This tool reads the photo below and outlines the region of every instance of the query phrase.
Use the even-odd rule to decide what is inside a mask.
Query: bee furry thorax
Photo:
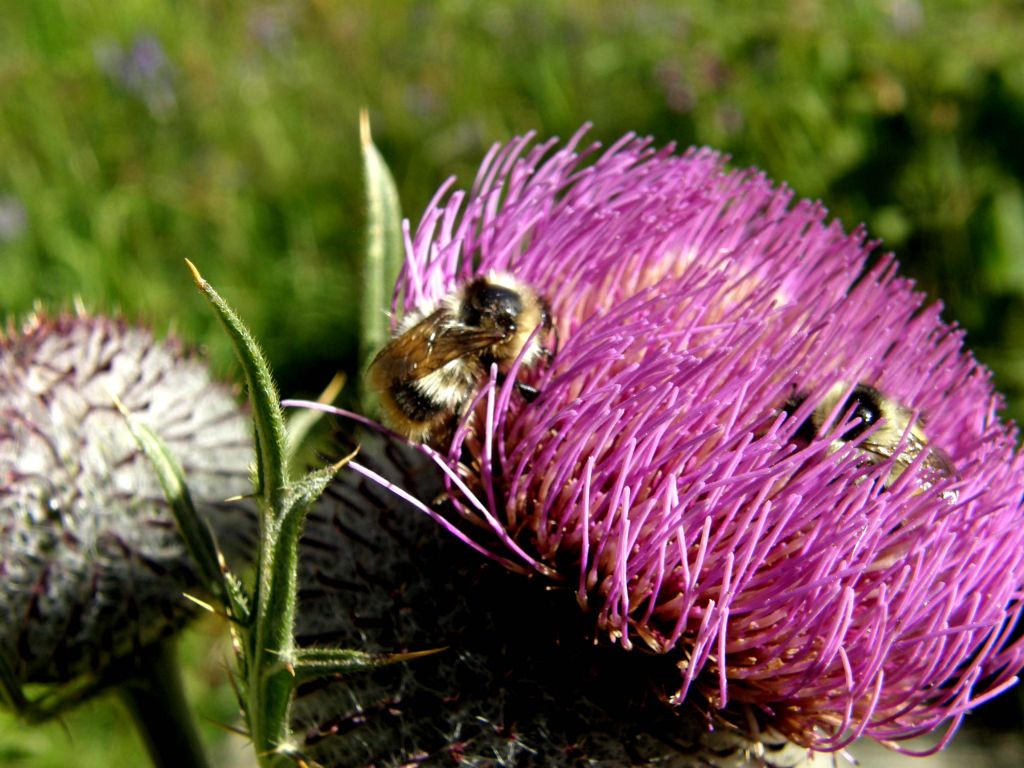
[[[884,483],[885,488],[891,485],[924,453],[920,467],[932,480],[953,477],[956,473],[950,457],[940,448],[929,444],[922,417],[907,406],[889,397],[870,385],[839,381],[828,390],[806,420],[800,424],[794,436],[799,442],[808,443],[845,420],[855,422],[833,440],[829,450],[835,452],[867,433],[856,448],[864,460],[873,465],[894,458],[891,470]],[[783,409],[791,415],[808,399],[802,394],[791,399]],[[921,488],[931,485],[926,476]]]
[[[543,347],[543,339],[553,327],[548,304],[536,291],[508,273],[491,273],[467,282],[442,299],[435,307],[412,312],[402,320],[394,337],[374,358],[368,372],[370,387],[379,395],[385,424],[409,439],[441,447],[451,436],[453,428],[487,376],[492,364],[497,364],[501,376],[522,355],[522,365],[528,367],[552,353]],[[524,394],[533,391],[521,385]]]

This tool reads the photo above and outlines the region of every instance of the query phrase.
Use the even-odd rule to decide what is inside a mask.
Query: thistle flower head
[[[627,649],[646,649],[672,660],[675,672],[662,693],[673,705],[697,701],[720,714],[741,708],[806,747],[835,751],[861,735],[889,742],[911,738],[949,721],[952,732],[968,709],[1011,684],[1024,662],[1024,646],[1010,640],[1024,585],[1023,479],[1014,426],[1001,423],[989,375],[962,346],[962,335],[899,274],[891,255],[875,258],[862,230],[847,235],[819,204],[800,200],[754,171],[731,171],[712,150],[655,149],[648,140],[627,137],[605,151],[579,150],[582,133],[562,148],[518,138],[488,155],[469,194],[442,188],[407,243],[407,261],[395,295],[395,317],[441,299],[467,280],[494,271],[510,273],[546,295],[560,342],[554,359],[487,382],[448,452],[449,492],[462,512],[447,522],[500,559],[574,594],[594,636]],[[861,448],[881,425],[862,430],[854,408],[836,408],[809,440],[797,439],[815,407],[840,382],[863,383],[892,399],[908,417],[882,457]],[[928,473],[929,449],[909,450],[923,423],[929,445],[947,457],[953,472]],[[515,379],[537,386],[541,397],[529,403],[515,393]]]
[[[0,337],[0,646],[21,681],[64,681],[86,672],[100,672],[109,664],[170,633],[184,620],[187,605],[181,593],[196,588],[196,576],[152,466],[136,444],[113,399],[118,397],[132,414],[157,433],[183,465],[196,508],[208,518],[228,556],[241,554],[255,525],[245,506],[225,503],[223,499],[246,492],[252,448],[247,419],[227,388],[212,381],[206,365],[171,341],[159,342],[146,330],[103,317],[69,316],[50,318],[35,316],[21,329]]]

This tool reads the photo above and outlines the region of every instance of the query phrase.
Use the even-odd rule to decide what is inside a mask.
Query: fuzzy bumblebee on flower
[[[455,649],[422,662],[399,686],[407,703],[426,690],[446,691],[443,717],[406,713],[405,729],[367,717],[340,735],[396,762],[446,750],[473,765],[723,764],[739,755],[755,764],[794,764],[813,751],[835,752],[863,736],[907,752],[903,742],[946,725],[939,749],[971,709],[1013,684],[1024,662],[1024,645],[1013,637],[1024,585],[1024,483],[1015,427],[997,418],[1002,400],[952,328],[859,230],[847,235],[819,204],[797,199],[755,171],[732,171],[715,151],[657,148],[629,135],[608,149],[582,148],[582,133],[563,146],[521,138],[491,151],[469,193],[442,187],[405,245],[405,260],[394,296],[392,339],[370,369],[390,425],[428,447],[444,474],[444,490],[418,488],[415,473],[384,482],[442,524],[443,565],[414,577],[378,560],[376,583],[427,593],[452,604],[390,637],[423,638]],[[380,703],[385,694],[351,684],[346,693],[352,714]],[[487,680],[471,691],[455,683],[461,665]],[[353,461],[353,467],[378,483],[383,473]],[[476,566],[505,574],[479,577]]]

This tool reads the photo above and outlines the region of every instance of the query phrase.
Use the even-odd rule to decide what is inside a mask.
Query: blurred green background
[[[586,119],[594,122],[593,137],[607,142],[630,130],[667,142],[709,144],[731,153],[737,165],[757,165],[805,197],[820,198],[850,229],[863,221],[934,299],[940,296],[1008,397],[1011,417],[1024,416],[1024,3],[956,0],[847,2],[521,2],[326,0],[232,3],[225,0],[85,2],[0,0],[0,311],[15,318],[39,299],[60,306],[79,295],[92,310],[120,309],[207,347],[221,373],[231,373],[231,352],[182,265],[187,256],[236,307],[265,345],[286,396],[315,394],[338,368],[353,372],[363,209],[357,129],[357,110],[369,107],[376,142],[394,170],[406,214],[415,220],[439,182],[454,173],[467,185],[489,144],[528,130],[567,138]],[[99,712],[99,750],[91,757],[88,736],[16,737],[1,719],[0,758],[9,765],[60,765],[70,747],[79,766],[109,765],[111,732]]]

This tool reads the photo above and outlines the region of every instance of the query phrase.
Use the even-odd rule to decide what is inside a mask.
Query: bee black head
[[[496,328],[509,332],[514,331],[523,308],[522,299],[517,292],[509,288],[493,284],[484,279],[477,279],[467,286],[459,317],[460,322],[468,326],[487,328]]]
[[[859,423],[855,424],[843,433],[840,439],[847,440],[854,439],[864,432],[883,416],[882,396],[874,387],[858,383],[840,409],[840,415],[845,414],[852,409],[851,419],[859,419]]]
[[[817,430],[812,418],[807,418],[800,424],[793,436],[803,443],[809,443],[813,441]],[[799,408],[803,405],[807,398],[805,394],[796,394],[787,400],[782,409],[788,416],[792,417]]]
[[[845,414],[850,413],[850,420],[858,420],[838,438],[842,440],[851,440],[856,438],[883,417],[882,397],[879,391],[868,385],[858,383],[838,409],[836,418],[842,418]],[[826,408],[818,407],[798,428],[794,435],[800,441],[809,443],[814,440],[828,415],[826,411],[831,411],[831,407]],[[805,394],[797,394],[790,398],[783,407],[783,411],[792,416],[808,398]]]

